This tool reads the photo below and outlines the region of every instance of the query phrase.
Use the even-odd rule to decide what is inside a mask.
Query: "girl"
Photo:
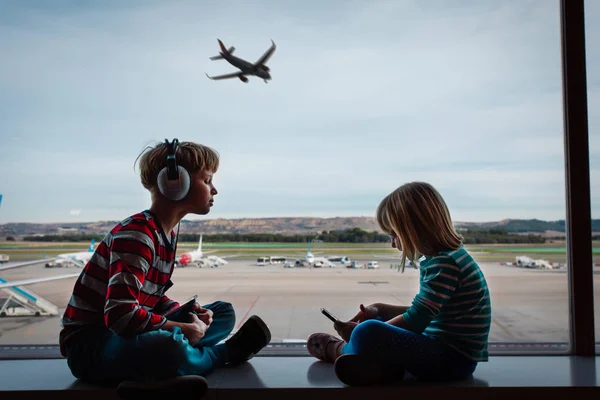
[[[377,218],[379,226],[392,237],[392,246],[402,251],[401,269],[408,258],[413,264],[420,260],[420,290],[409,307],[377,303],[366,307],[361,304],[359,313],[347,323],[336,323],[334,327],[343,340],[324,333],[316,333],[309,337],[307,347],[310,354],[324,361],[334,362],[335,373],[342,382],[348,385],[375,385],[403,379],[406,370],[421,380],[460,380],[471,376],[479,362],[488,360],[487,344],[491,322],[491,302],[486,280],[479,266],[462,245],[462,238],[453,227],[448,209],[441,195],[429,183],[413,182],[401,186],[382,200],[377,210]]]

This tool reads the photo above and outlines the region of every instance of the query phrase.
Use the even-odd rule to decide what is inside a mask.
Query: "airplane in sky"
[[[270,48],[254,63],[242,59],[232,55],[235,50],[235,46],[232,46],[227,49],[226,48],[220,39],[217,39],[221,50],[217,56],[209,57],[210,60],[219,60],[224,59],[230,63],[233,66],[239,69],[240,71],[233,73],[216,76],[210,76],[206,74],[209,79],[218,80],[234,78],[238,78],[246,84],[248,81],[247,75],[252,75],[262,78],[266,84],[271,79],[270,68],[265,65],[275,51],[276,46],[273,40],[271,40],[272,44]]]
[[[190,251],[182,254],[176,261],[176,267],[183,267],[189,265],[195,265],[199,267],[210,267],[222,265],[228,263],[224,258],[231,258],[236,256],[225,256],[221,257],[215,256],[207,256],[207,254],[215,252],[215,251],[202,252],[202,235],[200,235],[199,243],[197,250]]]

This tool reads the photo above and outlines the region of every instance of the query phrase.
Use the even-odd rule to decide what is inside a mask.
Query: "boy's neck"
[[[164,204],[159,201],[154,201],[149,209],[156,217],[166,235],[170,235],[175,226],[182,220],[186,213],[171,204]]]

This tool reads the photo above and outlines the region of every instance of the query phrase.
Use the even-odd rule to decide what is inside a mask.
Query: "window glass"
[[[341,319],[350,319],[362,303],[382,302],[409,306],[418,290],[419,271],[409,266],[400,274],[398,254],[373,219],[379,200],[403,183],[417,180],[432,183],[445,198],[455,224],[488,280],[493,306],[492,343],[567,343],[569,314],[564,234],[565,202],[559,10],[558,1],[453,1],[338,1],[310,5],[287,2],[217,2],[208,6],[199,2],[104,2],[84,5],[31,2],[8,2],[0,15],[0,130],[3,140],[0,150],[2,204],[0,210],[0,252],[9,257],[8,264],[42,259],[41,263],[0,271],[3,281],[14,282],[80,272],[93,237],[93,248],[118,221],[150,206],[150,194],[143,188],[133,162],[145,146],[172,136],[209,145],[221,154],[221,165],[213,180],[219,192],[208,216],[188,215],[182,224],[178,255],[194,261],[175,269],[169,296],[180,301],[196,293],[204,303],[225,299],[235,306],[239,324],[252,314],[258,314],[271,326],[273,342],[302,341],[315,331],[334,333],[331,322],[319,312],[322,306]],[[75,277],[20,285],[2,291],[5,318],[0,319],[0,344],[57,344],[61,318],[75,282]],[[225,60],[209,60],[220,53],[217,38],[239,58],[254,62],[275,42],[277,48],[268,62],[270,81],[255,76],[213,81],[206,77],[239,71]],[[595,58],[597,29],[588,24],[592,178],[598,165]],[[81,252],[72,263],[57,255]],[[598,210],[598,185],[594,183],[594,217]],[[282,262],[258,261],[260,257],[282,257]],[[203,262],[199,262],[198,243],[202,233]],[[303,267],[296,260],[313,260]]]

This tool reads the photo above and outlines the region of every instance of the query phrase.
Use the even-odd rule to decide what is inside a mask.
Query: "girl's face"
[[[397,249],[400,250],[401,250],[400,240],[394,235],[390,237],[392,238],[392,239],[391,243],[392,247]]]

